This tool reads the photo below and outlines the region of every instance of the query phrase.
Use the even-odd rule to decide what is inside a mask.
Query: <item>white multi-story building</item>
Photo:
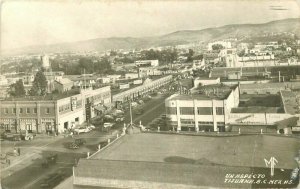
[[[203,94],[182,95],[176,94],[171,96],[165,100],[166,114],[170,122],[170,126],[174,129],[178,131],[225,131],[225,126],[228,121],[228,115],[232,107],[237,107],[239,102],[239,91],[238,86],[234,87],[230,87],[217,85],[212,85],[208,87],[206,87],[200,92]]]
[[[157,60],[138,60],[140,61],[135,61],[135,65],[139,67],[142,66],[150,66],[155,67],[159,66],[159,61]]]
[[[290,91],[285,92],[286,88],[282,87],[281,85],[277,86],[276,84],[259,84],[265,86],[258,86],[258,84],[236,86],[212,85],[196,87],[192,88],[190,94],[176,94],[171,96],[165,100],[166,116],[168,119],[168,129],[171,129],[179,131],[222,131],[262,132],[283,133],[290,133],[293,128],[295,128],[295,123],[291,123],[283,125],[279,122],[288,122],[299,119],[299,112],[297,109],[297,103],[295,92],[292,96]],[[239,106],[240,102],[240,95],[246,95],[247,100],[252,97],[259,98],[257,95],[278,95],[280,92],[280,97],[283,103],[274,109],[267,107],[257,105],[248,107],[243,106]],[[277,109],[283,109],[285,110],[279,113]]]

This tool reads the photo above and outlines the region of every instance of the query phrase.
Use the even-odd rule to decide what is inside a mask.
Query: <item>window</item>
[[[199,121],[198,124],[200,126],[213,126],[213,122],[207,122]]]
[[[195,124],[194,120],[192,119],[180,119],[182,125],[189,125],[194,126]]]
[[[216,107],[216,115],[224,115],[224,108],[222,107]]]
[[[180,107],[180,114],[183,115],[194,115],[194,107]]]
[[[5,114],[8,114],[8,108],[5,108]]]
[[[46,108],[46,114],[49,114],[50,112],[50,108]]]
[[[30,113],[30,108],[26,108],[26,112],[27,114]]]
[[[21,115],[23,112],[23,108],[19,108],[21,109],[19,110]]]
[[[212,109],[212,107],[198,107],[197,109],[198,115],[212,115],[213,114]]]
[[[175,107],[167,107],[166,110],[166,114],[175,115],[177,115],[177,108]]]
[[[16,114],[16,108],[13,108],[12,113],[15,114]]]
[[[6,132],[9,131],[9,133],[11,129],[9,124],[4,124],[4,128]]]
[[[33,111],[34,114],[38,113],[37,112],[37,108],[34,108]]]

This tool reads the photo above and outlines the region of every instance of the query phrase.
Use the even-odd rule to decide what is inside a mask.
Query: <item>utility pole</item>
[[[130,125],[132,126],[133,125],[132,116],[132,111],[131,104],[131,100],[129,101],[130,115]]]

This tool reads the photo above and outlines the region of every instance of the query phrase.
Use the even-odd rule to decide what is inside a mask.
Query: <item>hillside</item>
[[[259,36],[264,33],[279,32],[291,32],[296,34],[300,34],[300,18],[293,18],[289,19],[274,21],[262,24],[244,24],[228,25],[220,27],[203,29],[204,30],[188,30],[178,31],[165,35],[155,37],[135,38],[130,37],[124,38],[100,38],[83,41],[68,43],[57,44],[45,46],[34,46],[6,51],[1,53],[5,54],[43,53],[58,52],[87,51],[103,51],[111,49],[123,49],[146,48],[158,46],[169,46],[183,44],[191,42],[199,41],[206,42],[210,40],[213,40],[231,37],[235,37],[252,36],[252,37]]]

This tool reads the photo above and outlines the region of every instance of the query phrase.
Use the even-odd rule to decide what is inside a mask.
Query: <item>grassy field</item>
[[[265,167],[264,158],[269,159],[274,156],[278,161],[277,168],[293,168],[297,165],[294,159],[300,148],[300,142],[298,139],[282,137],[259,135],[238,136],[230,137],[218,137],[196,136],[178,135],[158,134],[143,133],[139,134],[126,136],[123,140],[116,143],[106,150],[102,152],[99,156],[95,156],[95,159],[99,158],[115,160],[147,161],[154,162],[197,163],[203,164],[248,167]]]

